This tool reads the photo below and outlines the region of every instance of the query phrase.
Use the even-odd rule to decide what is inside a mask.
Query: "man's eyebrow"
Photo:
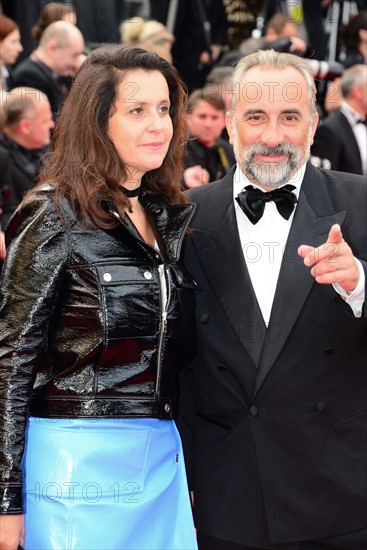
[[[243,116],[250,116],[256,114],[266,114],[266,112],[264,110],[260,109],[247,109],[243,114]],[[286,109],[282,111],[281,110],[281,114],[294,114],[301,115],[301,111],[298,109]]]
[[[266,114],[264,110],[258,109],[248,109],[242,114],[245,116],[256,114]]]

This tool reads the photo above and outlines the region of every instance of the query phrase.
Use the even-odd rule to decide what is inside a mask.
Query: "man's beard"
[[[272,147],[259,143],[249,146],[240,159],[237,143],[234,139],[234,150],[237,161],[242,171],[250,180],[265,186],[273,187],[277,187],[289,181],[303,163],[303,156],[298,148],[291,144],[285,143]],[[267,162],[256,160],[255,155],[284,155],[288,158],[273,162]]]

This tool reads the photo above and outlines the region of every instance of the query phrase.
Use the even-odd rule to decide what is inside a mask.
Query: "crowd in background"
[[[137,0],[76,0],[70,1],[0,0],[0,505],[0,545],[4,550],[54,548],[116,548],[208,550],[331,550],[367,548],[366,499],[367,281],[367,1]],[[99,498],[88,500],[85,490],[93,484]]]
[[[367,174],[366,143],[367,85],[366,80],[367,46],[367,8],[366,1],[348,2],[315,1],[302,3],[272,2],[233,2],[229,0],[176,1],[164,0],[136,1],[108,0],[49,2],[40,0],[16,1],[2,0],[0,25],[1,127],[0,158],[2,179],[0,185],[3,228],[25,192],[35,181],[49,143],[52,129],[77,71],[88,52],[105,43],[120,43],[153,51],[176,66],[191,95],[188,105],[187,123],[190,135],[184,161],[185,170],[182,184],[184,188],[194,187],[222,177],[235,161],[225,126],[225,115],[232,93],[230,81],[234,67],[240,58],[259,49],[271,49],[293,53],[308,59],[317,85],[320,122],[311,151],[311,162],[322,167],[362,174]],[[45,112],[43,118],[39,114],[41,104]],[[2,256],[6,250],[2,243]]]

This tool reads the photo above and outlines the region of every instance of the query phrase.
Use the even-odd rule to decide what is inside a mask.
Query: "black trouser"
[[[303,541],[298,543],[274,545],[270,548],[274,550],[367,550],[367,529],[361,530],[324,539],[307,541]],[[233,543],[228,541],[211,537],[198,531],[198,540],[199,550],[269,550],[267,549],[260,549],[255,547]]]

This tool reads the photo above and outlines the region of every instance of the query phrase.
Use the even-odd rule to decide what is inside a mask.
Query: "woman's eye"
[[[142,112],[142,108],[135,108],[131,110],[130,113],[133,114],[141,114]]]

